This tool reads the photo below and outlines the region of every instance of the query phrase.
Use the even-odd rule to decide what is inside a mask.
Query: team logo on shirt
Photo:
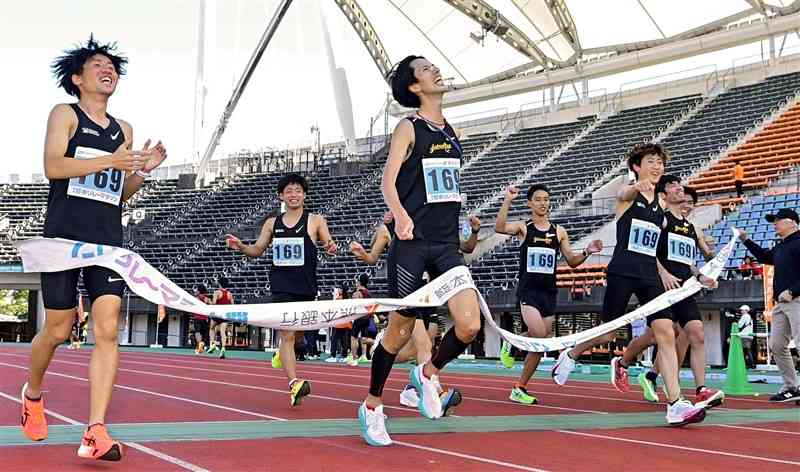
[[[438,151],[443,151],[446,153],[450,153],[451,149],[452,149],[452,145],[446,142],[436,144],[432,144],[429,151],[429,154],[433,154]]]
[[[543,238],[534,237],[533,241],[534,243],[538,243],[541,242],[545,244],[550,245],[552,241],[552,238],[549,237]]]
[[[682,226],[676,226],[673,228],[673,232],[678,233],[689,234],[689,229],[685,222]]]
[[[83,127],[82,126],[81,131],[83,134],[90,134],[96,136],[100,136],[99,132],[93,129],[85,127]]]
[[[114,134],[113,134],[110,136],[112,140],[116,140],[120,133],[120,131],[118,131]]]

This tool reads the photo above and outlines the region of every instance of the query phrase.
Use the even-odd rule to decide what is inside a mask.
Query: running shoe
[[[400,394],[400,403],[405,406],[413,408],[418,408],[419,401],[419,397],[416,390],[413,385],[410,384],[405,386],[404,390]]]
[[[276,351],[273,355],[271,359],[271,364],[272,368],[277,369],[281,369],[282,367],[282,362],[280,358],[280,351]]]
[[[694,405],[686,399],[681,398],[672,405],[667,404],[667,411],[666,418],[670,426],[680,427],[688,424],[702,422],[706,415],[706,411],[704,408]]]
[[[26,437],[33,441],[42,441],[48,437],[48,428],[44,410],[44,402],[42,397],[35,401],[27,398],[25,394],[28,384],[26,383],[22,386],[21,397],[22,410],[21,419],[21,427]]]
[[[311,391],[310,382],[301,379],[297,379],[290,385],[290,402],[291,406],[300,406],[302,402],[304,397],[309,395]]]
[[[356,367],[359,365],[359,362],[357,358],[348,357],[346,360],[346,364],[349,366]]]
[[[538,404],[538,399],[534,396],[530,395],[524,387],[519,386],[515,386],[512,390],[508,400],[510,400],[517,403],[529,405],[533,405]]]
[[[413,368],[410,372],[411,383],[416,389],[420,398],[418,409],[423,416],[430,419],[436,419],[442,417],[442,405],[436,385],[432,380],[426,377],[423,372],[424,364]]]
[[[358,414],[361,431],[362,436],[368,445],[379,447],[392,445],[392,441],[388,434],[385,424],[386,416],[383,412],[383,404],[373,409],[369,409],[364,401],[359,408]]]
[[[218,358],[221,359],[225,359],[226,357],[226,349],[224,348],[223,347],[220,351]]]
[[[363,355],[358,358],[357,363],[367,363],[371,362],[370,359],[368,359],[366,355]]]
[[[438,375],[431,375],[431,380],[436,387],[438,393],[440,395],[445,392],[444,391],[443,387],[441,385]]]
[[[207,351],[206,352],[207,354],[211,354],[217,350],[218,348],[216,344],[217,343],[211,343]]]
[[[722,404],[724,400],[725,396],[724,392],[722,390],[718,390],[705,387],[702,387],[695,397],[695,406],[701,407],[707,410],[713,408]]]
[[[440,394],[440,396],[442,407],[442,416],[448,416],[452,414],[457,406],[462,402],[462,397],[460,391],[454,388],[452,388]]]
[[[642,389],[643,395],[645,400],[651,402],[658,402],[659,400],[656,388],[657,388],[656,383],[652,381],[647,378],[646,373],[642,373],[637,376],[637,380]]]
[[[800,401],[800,390],[796,387],[791,387],[783,389],[774,395],[769,398],[770,402],[783,402]]]
[[[500,353],[500,359],[502,364],[505,368],[510,369],[514,367],[515,361],[514,357],[510,354],[511,348],[510,342],[503,341]]]
[[[88,427],[83,436],[82,441],[77,453],[79,457],[91,459],[111,461],[118,461],[122,459],[123,454],[122,445],[118,442],[110,438],[106,429],[105,425],[98,423]]]
[[[610,367],[611,383],[619,392],[625,393],[629,391],[630,389],[628,374],[627,370],[621,363],[622,357],[614,357],[611,361]]]
[[[339,362],[339,358],[331,356],[324,360],[324,362],[329,363],[337,363]]]
[[[559,385],[564,385],[567,381],[570,374],[574,368],[575,362],[568,354],[571,349],[565,349],[560,354],[551,372],[552,377],[555,383]]]

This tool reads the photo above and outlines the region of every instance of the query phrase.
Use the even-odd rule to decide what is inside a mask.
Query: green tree
[[[28,290],[18,290],[0,289],[0,313],[7,315],[15,316],[21,318],[26,316],[28,312]]]

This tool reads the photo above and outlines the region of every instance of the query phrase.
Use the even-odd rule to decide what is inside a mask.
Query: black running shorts
[[[402,240],[395,238],[390,245],[388,254],[387,269],[389,296],[395,298],[403,298],[424,286],[423,275],[426,270],[433,278],[455,267],[465,265],[463,258],[456,243],[431,242],[422,240]],[[397,311],[402,315],[408,317],[418,317],[419,311],[415,309]]]
[[[99,266],[90,266],[58,272],[40,273],[42,295],[45,309],[61,310],[74,309],[77,305],[78,281],[81,271],[83,275],[83,284],[87,291],[91,302],[104,295],[113,295],[121,298],[125,288],[125,283],[121,276],[109,269]]]
[[[635,294],[640,305],[644,305],[663,293],[664,289],[660,281],[652,281],[632,277],[628,277],[612,274],[608,274],[601,318],[604,323],[614,320],[626,314],[631,296]],[[669,310],[662,310],[648,317],[648,326],[656,319],[673,319]]]

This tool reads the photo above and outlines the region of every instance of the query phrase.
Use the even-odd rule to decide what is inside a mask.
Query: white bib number
[[[427,203],[456,202],[461,202],[461,196],[459,188],[459,182],[460,160],[455,158],[428,158],[422,160],[424,179],[425,177],[426,195]]]
[[[285,238],[275,238],[272,243],[273,253],[273,264],[278,267],[295,266],[303,266],[305,262],[304,253],[304,238],[300,237],[289,237]]]
[[[546,274],[550,275],[555,272],[556,262],[556,257],[555,250],[551,248],[537,247],[529,247],[527,250],[527,273],[533,273]]]
[[[688,237],[675,234],[670,232],[668,235],[668,260],[688,265],[693,265],[694,259],[696,244],[694,239]]]
[[[637,219],[633,219],[631,223],[628,246],[630,251],[653,257],[655,257],[659,238],[661,230],[658,226],[650,222],[644,221]]]
[[[124,185],[124,173],[118,169],[109,168],[90,175],[70,178],[67,191],[68,196],[84,198],[102,202],[117,206],[120,202]],[[75,159],[88,159],[111,154],[107,151],[102,151],[97,149],[80,146],[76,148],[75,155]]]

